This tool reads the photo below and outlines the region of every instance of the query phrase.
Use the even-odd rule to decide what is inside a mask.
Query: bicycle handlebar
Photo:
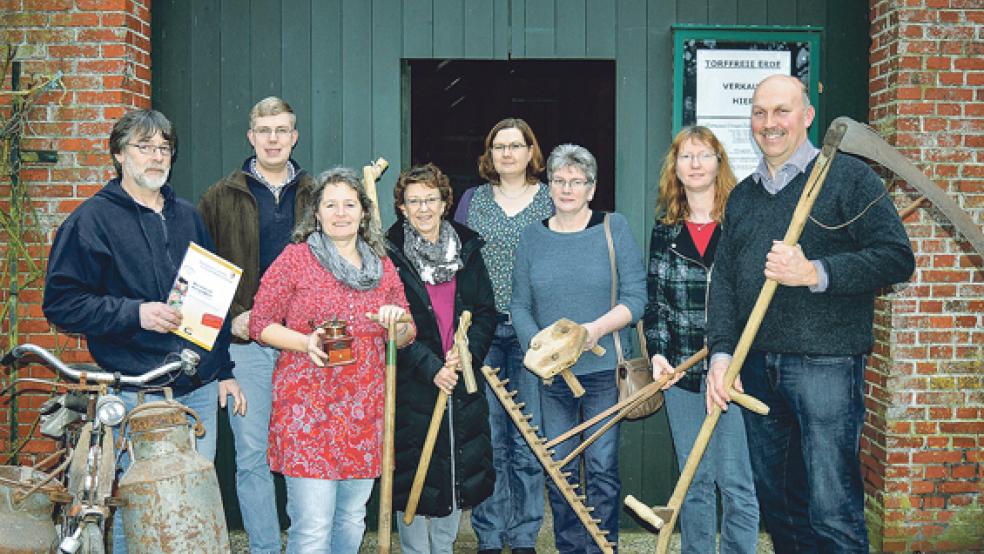
[[[86,380],[106,384],[143,385],[160,377],[179,369],[189,375],[194,374],[201,357],[192,350],[184,349],[180,352],[180,360],[166,363],[138,376],[125,376],[118,372],[112,373],[101,371],[89,371],[74,369],[60,360],[45,348],[29,343],[17,346],[13,349],[0,360],[1,365],[10,365],[15,360],[23,357],[29,354],[33,354],[41,358],[45,364],[55,369],[60,373],[76,381],[80,381],[84,375]]]

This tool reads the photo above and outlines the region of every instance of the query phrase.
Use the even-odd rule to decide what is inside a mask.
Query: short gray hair
[[[567,143],[555,147],[548,158],[546,165],[548,180],[552,179],[554,173],[565,167],[572,167],[580,170],[592,185],[596,182],[597,172],[597,163],[595,157],[585,148],[578,145]]]
[[[305,242],[310,234],[318,230],[316,215],[321,201],[324,190],[327,185],[344,184],[356,191],[363,213],[359,225],[358,234],[380,258],[386,256],[385,249],[382,238],[373,228],[372,221],[374,210],[374,204],[367,194],[364,185],[354,170],[338,166],[322,172],[316,179],[316,183],[311,191],[307,205],[302,207],[301,217],[294,227],[292,238],[295,243]]]

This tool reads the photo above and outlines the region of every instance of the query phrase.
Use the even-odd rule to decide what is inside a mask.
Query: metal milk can
[[[213,464],[197,453],[193,445],[194,439],[186,414],[197,416],[192,410],[176,402],[163,401],[138,405],[129,416],[129,449],[132,463],[119,481],[119,493],[122,503],[123,524],[129,552],[133,554],[158,552],[198,554],[231,551],[219,487]]]
[[[0,466],[0,554],[47,554],[57,542],[56,529],[52,518],[53,508],[52,498],[59,496],[63,497],[58,501],[64,501],[68,498],[63,486],[55,481],[39,486],[48,476],[29,467]]]

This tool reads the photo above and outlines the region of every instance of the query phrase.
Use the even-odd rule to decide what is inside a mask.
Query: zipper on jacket
[[[166,218],[163,213],[163,210],[156,215],[159,215],[163,233],[164,239],[165,252],[172,269],[177,268],[171,255],[170,248],[169,250],[170,243],[168,231],[166,224]]]
[[[703,342],[705,347],[708,347],[706,329],[708,318],[709,289],[711,281],[711,275],[713,268],[713,264],[709,267],[702,262],[684,255],[671,246],[669,251],[684,260],[692,262],[701,267],[705,272],[705,301],[704,305],[705,327],[705,331],[703,334]],[[703,362],[705,374],[708,369],[708,359],[706,356]]]
[[[450,449],[450,464],[452,492],[452,504],[451,508],[452,514],[460,503],[458,498],[459,490],[458,484],[456,479],[455,448],[455,440],[453,419],[453,395],[449,395],[447,399],[448,404],[447,409],[449,429]]]

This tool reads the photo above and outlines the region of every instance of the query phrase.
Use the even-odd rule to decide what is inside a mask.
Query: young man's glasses
[[[268,127],[260,127],[252,130],[254,134],[264,138],[284,136],[290,135],[294,130],[289,127],[278,127],[274,128]]]

